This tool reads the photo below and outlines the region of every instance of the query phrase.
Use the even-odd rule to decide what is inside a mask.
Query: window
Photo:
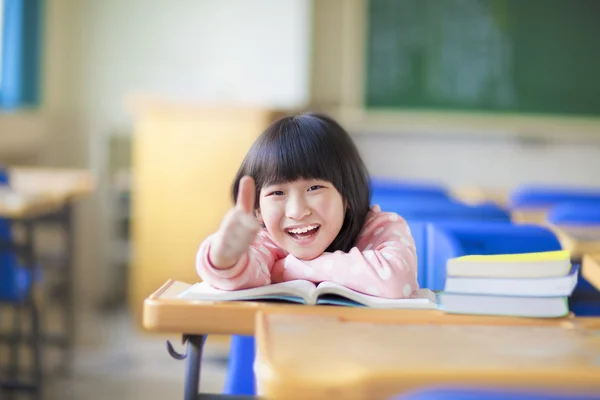
[[[2,75],[3,59],[3,41],[4,19],[4,0],[0,0],[0,92],[1,94],[2,86],[2,81],[3,73]]]
[[[13,109],[36,106],[39,100],[40,86],[41,55],[42,7],[42,0],[0,0],[0,109]]]

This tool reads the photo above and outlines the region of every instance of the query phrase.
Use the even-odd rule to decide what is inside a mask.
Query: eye
[[[324,188],[324,186],[318,185],[314,185],[312,186],[307,190],[309,191],[313,191],[317,190],[321,188]]]
[[[266,196],[272,196],[272,195],[276,196],[280,196],[284,195],[283,191],[278,190],[276,191],[271,192]]]

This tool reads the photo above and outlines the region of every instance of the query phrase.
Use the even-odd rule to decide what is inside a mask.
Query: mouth
[[[286,233],[296,240],[300,241],[304,241],[313,238],[317,234],[320,228],[320,224],[310,224],[312,225],[307,225],[300,227],[291,228],[285,229]]]

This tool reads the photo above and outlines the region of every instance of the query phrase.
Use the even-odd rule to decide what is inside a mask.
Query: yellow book
[[[528,253],[508,254],[486,255],[468,255],[455,258],[455,260],[459,260],[462,262],[520,262],[543,261],[561,261],[570,260],[570,252],[567,250],[560,250],[556,251],[536,252]]]
[[[570,252],[566,250],[558,251],[536,252],[529,253],[488,255],[470,255],[458,257],[448,260],[447,265],[447,276],[492,277],[507,278],[511,277],[520,278],[535,278],[565,276],[570,272],[571,267],[570,256]]]

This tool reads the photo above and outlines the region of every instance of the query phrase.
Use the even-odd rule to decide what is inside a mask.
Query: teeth
[[[309,225],[302,228],[290,229],[288,232],[296,234],[306,233],[307,232],[315,229],[319,226],[317,225]]]

